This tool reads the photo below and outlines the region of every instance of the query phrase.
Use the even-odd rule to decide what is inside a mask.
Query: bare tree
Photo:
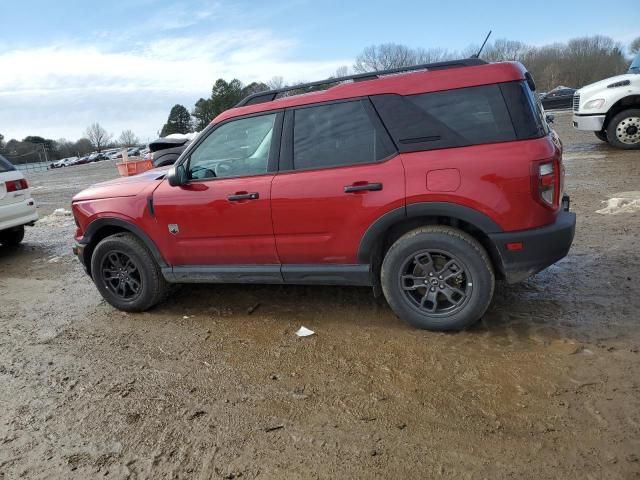
[[[272,90],[282,88],[286,85],[282,76],[275,76],[265,84]]]
[[[87,127],[85,134],[86,137],[91,143],[97,152],[101,152],[102,148],[112,140],[113,135],[108,133],[99,123],[96,122]]]
[[[415,52],[408,47],[392,43],[376,45],[366,47],[361,54],[357,56],[352,70],[358,73],[372,72],[408,66],[416,64],[416,57]]]
[[[398,44],[389,43],[366,47],[361,54],[357,56],[353,69],[357,73],[372,72],[430,63],[439,62],[459,58],[460,54],[456,51],[452,51],[442,48],[436,48],[424,49],[420,48],[414,49]]]
[[[503,39],[497,39],[492,44],[487,45],[481,55],[483,59],[491,62],[510,61],[522,61],[523,59],[530,49],[531,48],[522,42]]]
[[[636,37],[630,44],[629,47],[629,51],[630,53],[636,55],[634,54],[640,53],[640,37]]]
[[[124,147],[130,147],[139,144],[139,139],[132,130],[127,129],[127,130],[122,131],[118,139],[119,144]]]

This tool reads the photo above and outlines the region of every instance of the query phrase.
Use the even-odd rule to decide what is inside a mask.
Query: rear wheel
[[[20,226],[8,230],[0,231],[0,244],[9,247],[14,247],[20,244],[24,238],[25,231],[24,226]]]
[[[105,300],[113,306],[121,310],[135,312],[147,310],[165,299],[168,290],[168,284],[164,278],[157,263],[145,245],[134,235],[127,233],[120,233],[104,238],[96,247],[92,255],[91,264],[91,271],[94,283]]]
[[[610,144],[615,147],[625,149],[640,149],[640,109],[628,109],[617,114],[611,119],[607,128],[607,139]]]
[[[394,243],[385,256],[381,271],[381,282],[384,294],[393,311],[402,319],[419,328],[442,331],[463,329],[479,320],[490,304],[494,289],[495,280],[492,265],[484,248],[471,236],[454,228],[443,226],[428,226],[408,232]]]
[[[595,131],[594,133],[596,137],[600,140],[604,142],[606,142],[608,141],[605,129],[601,131]]]

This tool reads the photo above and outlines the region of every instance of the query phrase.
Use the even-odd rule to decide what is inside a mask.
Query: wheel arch
[[[607,112],[603,126],[603,129],[607,129],[610,121],[613,117],[622,111],[632,108],[640,108],[640,95],[629,95],[622,98],[615,102]]]
[[[91,276],[91,260],[94,249],[100,241],[109,236],[119,233],[131,233],[141,240],[149,250],[161,268],[168,266],[154,242],[144,231],[135,225],[122,219],[114,218],[99,218],[90,223],[85,231],[82,239],[79,243],[85,245],[83,252],[83,260],[89,274]]]
[[[396,240],[409,231],[425,225],[448,225],[468,233],[481,243],[489,255],[497,277],[502,278],[502,262],[497,249],[487,234],[503,232],[502,228],[488,216],[478,211],[468,207],[456,204],[443,202],[420,202],[393,210],[385,214],[373,223],[367,230],[361,240],[358,252],[358,262],[370,264],[375,285],[379,282],[379,272],[385,253]]]

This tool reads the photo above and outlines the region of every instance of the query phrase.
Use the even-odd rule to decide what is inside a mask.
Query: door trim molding
[[[311,265],[297,264],[295,265],[227,265],[205,266],[179,266],[162,268],[163,275],[168,282],[173,283],[233,283],[256,284],[283,284],[369,286],[373,285],[369,264],[346,265],[342,264],[321,264]]]

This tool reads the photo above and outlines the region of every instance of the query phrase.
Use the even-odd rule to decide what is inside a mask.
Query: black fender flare
[[[85,231],[83,237],[79,242],[81,245],[91,245],[94,235],[101,229],[105,227],[116,227],[124,229],[137,236],[145,245],[149,250],[160,267],[168,267],[168,263],[163,258],[159,250],[151,238],[141,229],[133,223],[117,218],[108,218],[102,217],[91,222]],[[86,259],[89,263],[86,265],[90,265],[90,259]]]
[[[361,263],[370,263],[372,254],[378,241],[386,231],[394,225],[408,219],[428,216],[453,218],[466,222],[486,234],[503,232],[502,228],[487,215],[469,207],[457,204],[445,202],[420,202],[411,204],[390,211],[380,217],[368,228],[360,242],[357,259]]]

